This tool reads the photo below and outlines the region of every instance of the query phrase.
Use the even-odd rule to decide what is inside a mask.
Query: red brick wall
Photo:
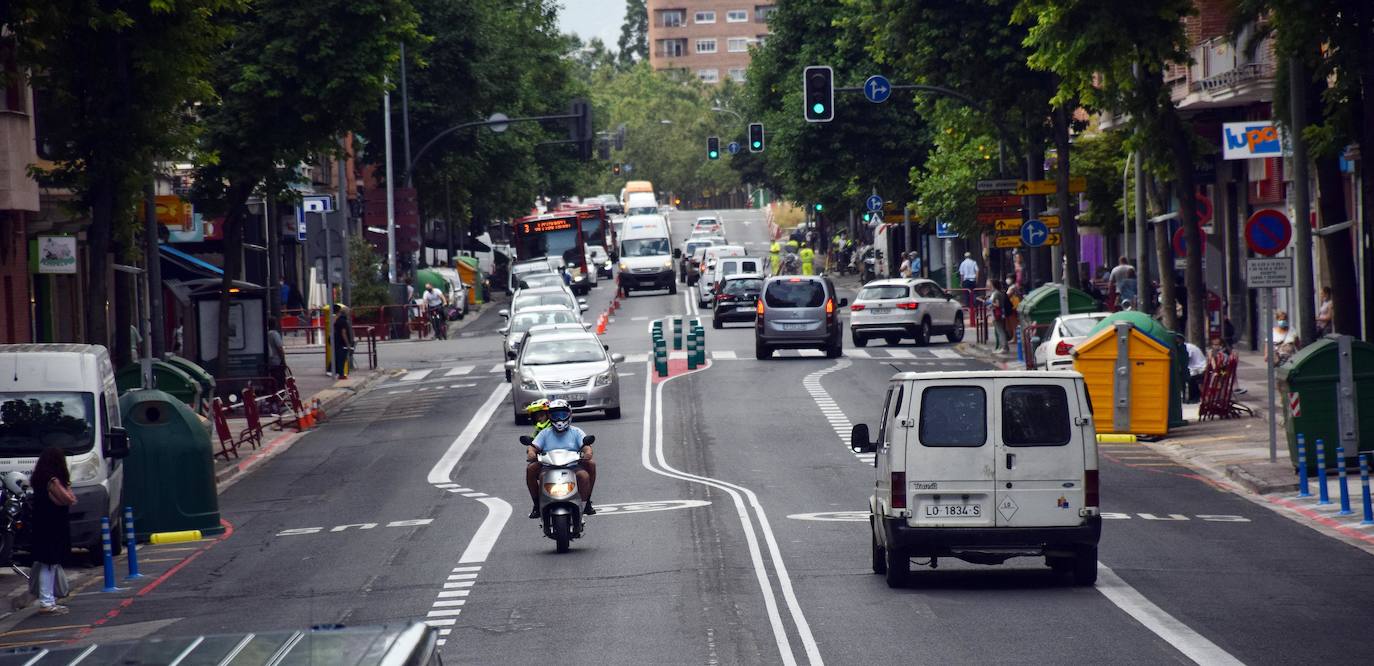
[[[31,342],[27,249],[25,215],[23,211],[0,211],[0,343],[20,343]]]

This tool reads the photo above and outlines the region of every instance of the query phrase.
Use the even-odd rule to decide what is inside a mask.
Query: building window
[[[697,71],[697,75],[700,81],[708,83],[715,83],[719,81],[719,73],[717,69],[701,69]]]
[[[733,81],[743,83],[746,78],[746,68],[730,68],[728,71],[729,78]]]
[[[769,19],[774,11],[776,11],[776,6],[772,5],[756,5],[754,9],[755,19],[757,22],[766,23]]]
[[[750,40],[747,38],[729,38],[727,42],[727,50],[730,52],[747,52]]]
[[[686,51],[686,39],[668,39],[668,40],[658,40],[659,47],[658,52],[660,56],[671,58],[684,56]]]
[[[706,39],[698,39],[695,43],[695,53],[702,54],[717,53],[717,40],[714,38],[708,38]]]
[[[712,10],[703,10],[701,11],[696,11],[694,15],[694,23],[701,24],[711,24],[716,22],[716,13]]]
[[[685,21],[685,12],[682,10],[665,10],[659,12],[660,16],[660,24],[664,27],[679,27],[683,25]]]
[[[765,46],[767,39],[768,35],[758,35],[754,41],[755,45],[760,48],[762,48]]]
[[[736,10],[729,10],[726,14],[726,20],[730,23],[737,23],[748,22],[749,19],[747,10],[741,9]]]

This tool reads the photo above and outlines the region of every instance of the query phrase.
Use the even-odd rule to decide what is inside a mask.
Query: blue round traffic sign
[[[892,90],[891,86],[887,78],[881,75],[874,75],[867,78],[863,87],[863,92],[868,101],[875,103],[883,103],[890,97]]]
[[[882,209],[884,202],[881,196],[874,194],[868,197],[865,202],[867,210],[871,212],[876,212]]]
[[[1282,212],[1272,209],[1263,209],[1252,214],[1247,221],[1245,228],[1245,239],[1250,250],[1262,256],[1273,256],[1283,251],[1291,241],[1292,233],[1292,226],[1288,218]]]
[[[1040,247],[1048,240],[1049,232],[1048,226],[1038,219],[1030,219],[1023,223],[1020,230],[1020,235],[1023,246],[1028,247]]]
[[[741,148],[740,144],[737,142],[730,142],[727,146],[727,152],[733,155],[738,154]]]

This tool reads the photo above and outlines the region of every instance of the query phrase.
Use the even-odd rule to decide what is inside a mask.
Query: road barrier
[[[672,317],[672,325],[673,347],[674,350],[683,350],[683,317]]]
[[[1316,440],[1318,467],[1319,495],[1319,505],[1327,505],[1331,504],[1327,484],[1328,473],[1326,459],[1324,453],[1324,441],[1320,438]]]
[[[124,512],[124,526],[126,534],[126,545],[128,556],[128,574],[125,580],[134,579],[145,578],[139,571],[136,548],[137,550],[136,535],[134,524],[134,514],[132,506],[126,506]]]
[[[663,329],[663,320],[658,320],[654,322],[652,332],[652,346],[654,358],[655,369],[660,377],[666,377],[668,373],[668,351]]]
[[[150,543],[158,545],[196,541],[202,539],[202,534],[200,530],[188,530],[184,531],[180,531],[156,533],[150,535]]]
[[[705,342],[706,332],[699,319],[694,319],[692,322],[694,331],[696,336],[696,359],[698,367],[706,365],[706,346]]]
[[[1303,433],[1298,433],[1296,437],[1298,456],[1299,497],[1310,497],[1311,495],[1309,484],[1309,478],[1305,439]]]
[[[1348,485],[1347,465],[1345,459],[1343,446],[1338,444],[1336,448],[1337,469],[1338,475],[1340,499],[1340,508],[1339,515],[1352,515]]]
[[[101,533],[103,556],[103,564],[104,586],[102,591],[107,593],[120,591],[123,589],[116,586],[113,560],[111,526],[109,516],[101,516]]]
[[[1362,492],[1362,499],[1363,517],[1362,524],[1369,525],[1374,523],[1374,506],[1371,502],[1370,474],[1369,470],[1370,466],[1369,460],[1370,454],[1364,453],[1359,455]]]

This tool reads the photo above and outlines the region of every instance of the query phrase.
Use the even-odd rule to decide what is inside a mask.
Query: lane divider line
[[[803,380],[803,386],[837,435],[846,450],[851,452],[860,461],[871,466],[874,459],[872,454],[853,453],[850,442],[853,425],[847,416],[821,384],[822,378],[829,374],[848,368],[852,363],[849,359],[840,359],[829,367],[806,375]]]

